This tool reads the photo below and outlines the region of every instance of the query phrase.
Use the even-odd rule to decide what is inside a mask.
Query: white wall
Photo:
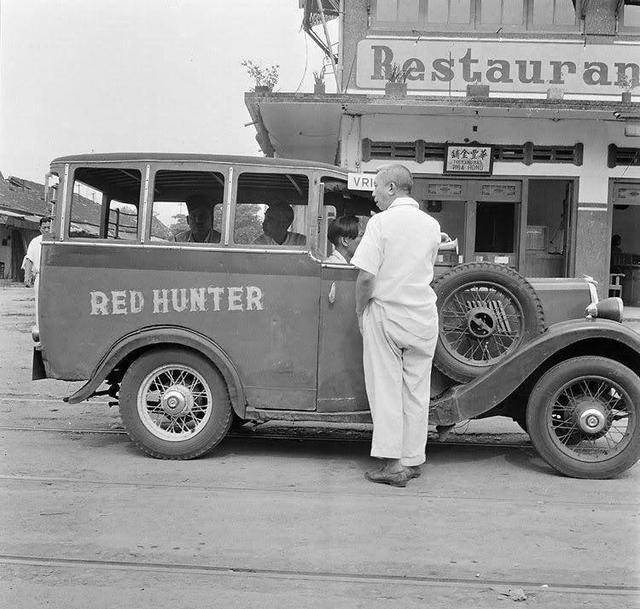
[[[621,147],[640,147],[640,138],[624,137],[624,124],[614,121],[576,120],[562,119],[555,121],[548,119],[422,116],[377,114],[364,116],[360,120],[360,129],[356,122],[349,121],[342,129],[343,140],[342,147],[349,168],[354,168],[360,139],[365,138],[380,141],[410,141],[422,139],[428,142],[464,142],[465,138],[487,144],[502,144],[532,142],[536,145],[557,145],[570,146],[581,141],[584,147],[583,166],[564,163],[537,163],[527,166],[521,163],[507,162],[495,162],[494,167],[494,176],[556,176],[579,177],[578,203],[606,203],[608,199],[609,178],[622,177],[629,179],[640,179],[640,167],[617,167],[610,170],[607,166],[608,145],[613,143]],[[442,161],[426,161],[422,163],[409,162],[405,163],[413,173],[442,174]],[[360,171],[372,171],[386,161],[374,160],[361,164]]]

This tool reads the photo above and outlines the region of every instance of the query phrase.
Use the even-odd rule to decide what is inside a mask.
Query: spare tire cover
[[[513,268],[491,263],[468,263],[456,266],[435,280],[432,285],[436,293],[439,318],[439,332],[433,365],[445,375],[458,382],[467,382],[481,375],[510,355],[524,343],[546,330],[542,304],[531,284]]]

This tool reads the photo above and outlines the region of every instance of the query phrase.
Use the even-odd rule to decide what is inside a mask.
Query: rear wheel
[[[640,457],[640,423],[638,419],[640,403],[640,379],[632,370],[616,361],[604,357],[584,356],[565,361],[548,370],[536,384],[530,396],[527,408],[527,428],[533,444],[544,460],[559,472],[572,477],[601,479],[614,477],[632,466]]]
[[[125,429],[132,440],[141,450],[153,457],[167,459],[190,459],[205,454],[218,444],[228,432],[232,418],[232,410],[225,381],[219,371],[208,361],[195,353],[178,349],[167,349],[145,353],[129,367],[122,381],[120,395],[120,412]]]

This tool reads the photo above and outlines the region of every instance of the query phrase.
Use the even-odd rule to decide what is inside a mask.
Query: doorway
[[[621,274],[620,282],[622,286],[621,295],[625,306],[640,307],[640,233],[637,229],[640,225],[640,184],[628,182],[615,182],[613,189],[613,205],[611,229],[611,246],[610,273]]]
[[[569,246],[574,180],[560,179],[540,179],[532,178],[528,180],[527,191],[528,195],[523,272],[528,277],[569,277]]]
[[[522,182],[515,180],[488,180],[470,179],[466,180],[417,178],[414,182],[413,196],[421,202],[422,209],[434,217],[440,224],[441,230],[458,241],[458,254],[456,258],[447,257],[445,264],[482,261],[503,264],[518,268],[520,255],[520,223],[522,203]]]

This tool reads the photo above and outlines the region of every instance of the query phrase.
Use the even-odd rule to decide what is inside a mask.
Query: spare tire
[[[521,275],[510,267],[491,263],[469,263],[456,266],[435,280],[432,285],[438,297],[439,333],[433,364],[441,372],[455,381],[463,383],[478,377],[514,352],[524,343],[545,331],[544,311],[540,300],[531,284]]]

